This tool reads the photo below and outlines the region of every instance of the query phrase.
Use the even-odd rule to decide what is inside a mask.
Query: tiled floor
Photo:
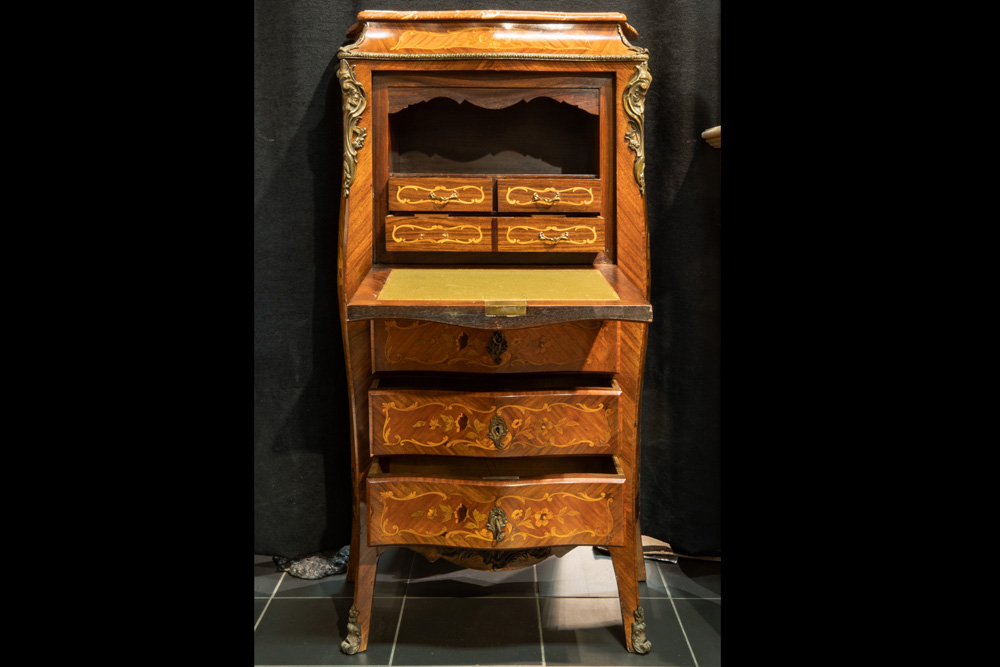
[[[321,665],[463,666],[482,665],[622,665],[711,667],[721,665],[721,563],[680,558],[678,565],[647,560],[647,581],[640,584],[640,596],[652,649],[648,655],[627,654],[610,557],[580,546],[561,558],[550,558],[534,566],[515,571],[491,573],[461,569],[443,560],[431,563],[408,549],[391,549],[379,559],[373,617],[367,651],[351,657],[341,653],[338,646],[346,633],[347,613],[352,603],[353,585],[341,574],[318,580],[302,580],[277,570],[269,556],[254,556],[255,666]]]

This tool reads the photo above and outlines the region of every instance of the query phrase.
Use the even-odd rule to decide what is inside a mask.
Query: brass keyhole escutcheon
[[[494,333],[489,342],[487,348],[489,353],[495,364],[499,364],[502,363],[502,354],[507,350],[507,342],[502,331],[499,330]]]
[[[495,541],[502,541],[506,536],[507,517],[504,511],[498,506],[494,506],[491,510],[488,518],[487,527],[492,533]]]
[[[503,449],[503,445],[502,441],[508,432],[507,426],[503,418],[498,415],[494,415],[491,419],[489,426],[488,433],[489,438],[493,441],[494,446],[498,449]]]

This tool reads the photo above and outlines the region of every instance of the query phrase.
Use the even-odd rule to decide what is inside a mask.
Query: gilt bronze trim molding
[[[367,106],[367,99],[365,90],[361,83],[355,78],[354,69],[347,61],[342,60],[337,73],[342,88],[344,119],[343,123],[344,143],[344,198],[349,197],[350,187],[354,180],[356,169],[358,151],[363,147],[367,132],[365,128],[359,126],[361,117]]]
[[[644,100],[651,81],[647,63],[642,63],[636,67],[636,72],[625,88],[623,95],[623,102],[624,110],[629,119],[624,137],[629,147],[635,154],[633,170],[635,179],[639,186],[640,194],[645,195],[644,168]]]
[[[635,652],[641,654],[648,654],[651,648],[651,642],[646,639],[646,624],[644,618],[644,609],[640,606],[634,611],[634,621],[631,627],[631,633],[632,647]]]
[[[618,28],[618,34],[623,43],[627,48],[638,56],[640,56],[644,59],[648,59],[648,49],[646,48],[634,46],[627,40],[623,32],[621,25],[619,23]]]
[[[361,641],[361,635],[359,623],[359,613],[353,603],[348,614],[348,624],[347,622],[348,633],[347,638],[339,645],[342,652],[349,655],[353,655],[357,653],[360,647]]]

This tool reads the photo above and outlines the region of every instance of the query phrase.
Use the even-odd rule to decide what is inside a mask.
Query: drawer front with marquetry
[[[605,234],[603,217],[553,217],[540,215],[527,217],[501,217],[497,219],[498,232],[497,236],[498,250],[502,252],[600,252],[604,250]]]
[[[436,389],[374,388],[368,393],[371,416],[371,448],[374,455],[407,454],[425,454],[494,457],[583,454],[612,454],[616,451],[619,429],[618,398],[622,390],[612,382],[612,386],[517,392],[495,392],[441,391]]]
[[[504,213],[599,213],[601,209],[601,196],[602,192],[600,179],[575,179],[536,177],[528,178],[502,178],[497,181],[497,196],[498,211]]]
[[[618,372],[618,324],[614,321],[593,321],[571,322],[503,331],[470,328],[441,323],[410,320],[373,320],[373,371],[443,371],[483,373],[564,372]]]
[[[388,209],[393,212],[414,211],[436,212],[438,213],[491,212],[493,208],[493,182],[491,178],[400,177],[388,179]]]
[[[547,546],[592,544],[620,546],[624,544],[622,501],[624,476],[606,475],[577,480],[571,475],[559,478],[540,479],[522,483],[479,480],[429,480],[391,475],[371,475],[366,481],[369,504],[368,539],[370,545],[414,544],[493,549],[522,549]]]
[[[391,215],[385,217],[385,250],[407,252],[447,252],[490,251],[492,247],[492,217],[429,216],[405,216]]]

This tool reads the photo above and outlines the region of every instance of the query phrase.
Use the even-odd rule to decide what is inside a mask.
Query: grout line
[[[396,629],[390,654],[387,665],[390,667],[392,666],[398,638],[401,626],[405,605],[407,595],[406,594],[409,585],[416,556],[416,552],[411,552],[411,565],[406,580],[406,584],[404,588],[404,594],[402,598],[401,606]]]
[[[254,630],[255,632],[268,608],[282,582],[284,578],[288,571],[283,571],[281,576],[278,581],[269,598],[267,603],[262,611],[255,624]]]
[[[532,565],[534,583],[534,587],[538,625],[541,654],[541,666],[546,667],[545,650],[544,645],[542,620],[540,608],[540,602],[539,591],[540,587],[537,572],[537,564]]]
[[[662,569],[657,564],[657,569],[664,587],[676,616],[678,623],[690,653],[694,662],[694,667],[700,667],[691,645],[678,611],[672,594],[666,582]]]
[[[523,600],[531,599],[533,595],[508,596],[492,595],[488,593],[478,595],[455,595],[451,596],[439,595],[427,595],[423,596],[413,595],[404,596],[409,599],[459,599],[492,600],[508,599]]]

